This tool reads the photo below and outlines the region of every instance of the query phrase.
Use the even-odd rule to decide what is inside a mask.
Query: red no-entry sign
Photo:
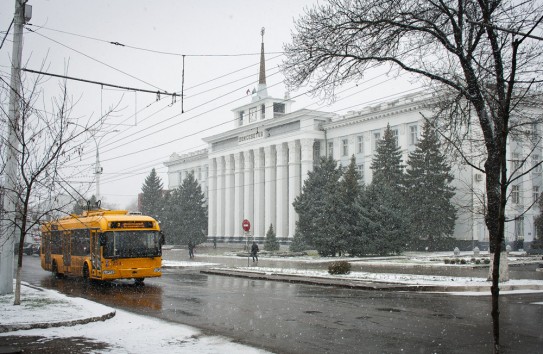
[[[248,232],[250,229],[251,225],[249,221],[250,220],[244,219],[242,223],[243,230],[246,232]]]

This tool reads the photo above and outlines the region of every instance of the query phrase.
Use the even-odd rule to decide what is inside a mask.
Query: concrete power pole
[[[16,191],[18,158],[17,153],[18,148],[17,129],[20,119],[20,95],[21,81],[20,72],[22,52],[23,27],[25,23],[25,16],[28,21],[31,16],[31,7],[25,4],[28,0],[15,0],[14,27],[10,91],[9,108],[8,140],[5,149],[4,190],[4,215],[0,232],[0,295],[13,293],[14,257],[14,248],[16,233],[16,204],[17,195]]]

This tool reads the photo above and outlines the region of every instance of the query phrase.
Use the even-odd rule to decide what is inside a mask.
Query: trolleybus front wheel
[[[135,285],[144,285],[144,282],[145,278],[137,278],[133,279],[135,280]]]

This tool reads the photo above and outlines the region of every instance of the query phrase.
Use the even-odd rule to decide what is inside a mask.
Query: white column
[[[207,181],[207,185],[208,189],[207,193],[208,197],[208,237],[215,237],[217,234],[217,224],[216,220],[217,216],[216,212],[217,210],[217,188],[216,165],[216,159],[212,158],[209,162],[209,175]]]
[[[234,154],[234,164],[235,162],[234,171],[234,231],[233,236],[239,236],[243,235],[242,224],[243,219],[244,205],[243,207],[244,199],[244,170],[243,151],[238,153]]]
[[[306,180],[308,176],[308,172],[313,171],[313,149],[314,139],[300,139],[301,147],[301,185]]]
[[[254,216],[253,233],[254,237],[264,237],[265,235],[264,226],[265,228],[264,217],[264,158],[262,150],[258,148],[253,151],[254,155]]]
[[[268,146],[264,148],[265,160],[265,216],[264,221],[265,233],[269,228],[272,223],[275,230],[277,228],[276,221],[276,159],[275,150],[272,146]]]
[[[225,217],[225,236],[230,237],[234,235],[234,165],[232,155],[228,154],[230,155],[225,156],[225,211],[224,209]]]
[[[253,157],[251,151],[245,151],[244,154],[244,201],[243,218],[249,220],[253,225],[254,221],[253,213],[254,193],[254,178],[253,174],[254,166]]]
[[[301,183],[300,178],[300,146],[294,141],[290,141],[292,142],[288,142],[289,156],[288,166],[289,172],[288,206],[289,219],[288,220],[288,237],[292,238],[294,236],[296,227],[296,222],[298,219],[298,215],[292,205],[295,199],[300,193],[300,187]]]
[[[276,225],[274,225],[277,237],[288,237],[288,180],[289,176],[288,172],[288,154],[287,143],[276,145],[277,165],[276,192]]]
[[[217,221],[217,236],[221,236],[221,237],[225,235],[224,230],[224,216],[224,212],[225,202],[224,204],[225,190],[224,161],[224,157],[221,156],[216,159],[217,163],[217,183],[216,181],[217,189],[216,217]]]

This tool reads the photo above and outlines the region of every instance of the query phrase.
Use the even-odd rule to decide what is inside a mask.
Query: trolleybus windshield
[[[102,238],[104,246],[104,252],[103,254],[105,258],[124,258],[147,257],[155,257],[161,255],[160,235],[158,231],[110,231],[102,233]]]

